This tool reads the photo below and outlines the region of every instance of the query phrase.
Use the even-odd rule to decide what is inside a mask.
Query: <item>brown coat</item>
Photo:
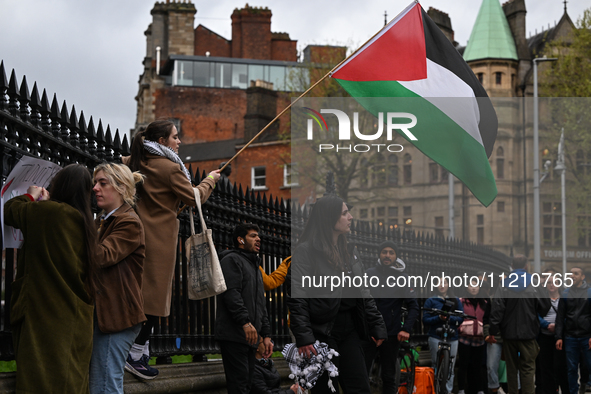
[[[144,225],[146,244],[146,256],[144,264],[143,290],[144,302],[144,314],[165,317],[170,314],[172,286],[177,248],[179,223],[176,217],[181,201],[190,206],[196,206],[193,189],[179,165],[164,157],[146,154],[147,162],[141,162],[140,171],[146,177],[143,185],[138,192],[137,212]],[[215,183],[213,179],[207,177],[196,187],[200,190],[201,202],[205,202],[213,190]],[[126,165],[130,160],[126,156],[123,161]]]
[[[99,231],[99,243],[97,253],[97,259],[100,269],[98,274],[99,278],[95,299],[99,330],[104,333],[111,333],[118,332],[133,326],[146,320],[143,310],[142,281],[143,267],[145,255],[145,242],[144,229],[141,221],[130,205],[125,203],[119,208],[100,225],[101,219],[96,220]]]

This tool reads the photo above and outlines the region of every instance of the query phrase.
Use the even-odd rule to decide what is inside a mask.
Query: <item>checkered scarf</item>
[[[191,183],[191,177],[189,172],[180,158],[172,149],[166,146],[160,144],[156,142],[147,140],[144,139],[144,147],[149,153],[160,156],[165,157],[174,162],[179,164],[185,175]]]
[[[303,393],[302,389],[305,390],[314,387],[318,379],[322,376],[325,371],[329,373],[329,377],[334,377],[338,376],[338,368],[333,364],[332,360],[333,356],[339,356],[339,353],[334,350],[329,348],[327,344],[316,341],[313,347],[317,350],[317,355],[311,355],[311,358],[304,358],[298,353],[298,349],[294,343],[287,344],[282,352],[292,373],[288,376],[296,382],[300,387],[298,394]],[[328,385],[332,392],[337,392],[330,378],[328,378]]]

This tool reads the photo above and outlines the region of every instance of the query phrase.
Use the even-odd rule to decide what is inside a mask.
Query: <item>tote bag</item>
[[[194,213],[190,212],[190,219],[191,235],[185,242],[186,255],[188,263],[188,297],[192,300],[198,300],[208,298],[224,292],[227,289],[223,274],[213,241],[211,229],[207,229],[203,216],[200,199],[200,195],[198,189],[194,188],[195,198],[201,223],[202,233],[195,234],[193,214]]]

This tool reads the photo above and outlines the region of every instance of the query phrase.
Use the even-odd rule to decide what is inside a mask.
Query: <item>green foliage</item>
[[[577,22],[572,38],[568,37],[564,39],[555,41],[549,44],[546,54],[553,57],[557,57],[558,61],[552,64],[552,67],[547,69],[544,76],[544,83],[541,84],[541,93],[549,97],[591,97],[591,8],[584,11],[583,15]]]
[[[541,73],[540,92],[542,96],[561,98],[548,100],[552,121],[552,127],[540,136],[552,141],[553,146],[557,147],[562,127],[565,133],[565,163],[567,167],[567,193],[569,204],[577,209],[577,214],[591,214],[591,203],[589,199],[591,192],[591,114],[589,110],[591,103],[591,8],[584,11],[583,15],[577,22],[572,35],[550,43],[545,51],[547,56],[559,58]],[[587,227],[582,222],[580,227]]]

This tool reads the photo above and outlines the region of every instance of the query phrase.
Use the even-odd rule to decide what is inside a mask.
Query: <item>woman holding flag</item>
[[[133,140],[130,156],[123,158],[123,162],[129,166],[132,171],[138,171],[146,177],[143,185],[138,190],[137,212],[144,225],[146,244],[146,256],[144,264],[143,284],[144,310],[147,319],[133,345],[126,363],[126,370],[143,379],[153,379],[158,375],[158,370],[148,365],[149,357],[149,339],[153,327],[160,317],[167,317],[170,313],[172,286],[177,249],[179,224],[177,217],[177,210],[181,202],[190,206],[196,205],[190,174],[178,155],[178,148],[181,143],[177,129],[170,120],[156,120],[148,125],[145,130],[139,132]],[[220,176],[220,170],[214,170],[197,187],[200,193],[202,203],[207,200]]]

